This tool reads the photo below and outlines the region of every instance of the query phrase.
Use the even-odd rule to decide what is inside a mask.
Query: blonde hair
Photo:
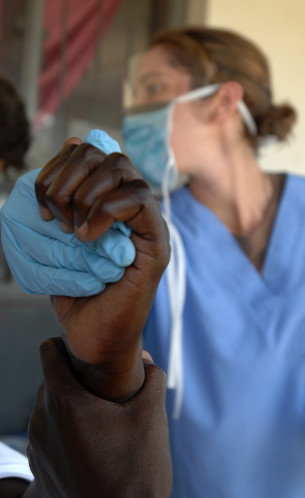
[[[152,42],[152,46],[163,45],[168,51],[172,65],[183,67],[191,74],[192,88],[208,84],[223,82],[231,80],[239,82],[243,88],[244,94],[244,101],[248,107],[256,123],[258,132],[257,137],[251,139],[254,146],[258,146],[262,138],[274,135],[281,141],[286,139],[291,131],[297,117],[295,109],[287,102],[276,106],[273,102],[269,65],[266,57],[254,43],[239,34],[227,30],[201,27],[182,27],[184,28],[168,29],[156,34]]]

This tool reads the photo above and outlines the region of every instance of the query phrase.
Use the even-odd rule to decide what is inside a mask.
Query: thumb
[[[69,138],[64,142],[63,147],[67,146],[68,145],[78,145],[82,143],[82,140],[80,138],[76,137],[71,137]]]
[[[59,337],[48,339],[41,344],[40,349],[40,357],[44,379],[44,383],[49,395],[56,397],[60,392],[60,396],[70,395],[81,390],[83,395],[86,396],[86,392],[82,385],[79,381],[72,367],[63,340]]]

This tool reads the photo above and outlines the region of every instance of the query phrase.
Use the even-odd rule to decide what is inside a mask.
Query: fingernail
[[[53,219],[53,215],[52,214],[49,210],[48,208],[40,206],[39,209],[41,217],[46,221],[49,221]]]
[[[76,235],[82,238],[86,237],[86,234],[87,236],[89,230],[89,226],[87,221],[85,221],[80,227],[76,227],[75,230]]]
[[[142,359],[143,359],[153,362],[153,360],[150,354],[145,350],[143,350],[142,353]]]
[[[73,231],[73,230],[70,226],[63,222],[58,221],[60,227],[64,232],[68,233],[72,233]]]

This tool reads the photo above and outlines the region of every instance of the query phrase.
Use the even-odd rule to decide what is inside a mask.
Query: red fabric
[[[43,48],[43,67],[39,81],[39,115],[54,114],[60,103],[60,99],[68,97],[81,78],[95,54],[99,38],[105,34],[122,0],[69,0],[67,4],[66,21],[66,32],[63,33],[64,0],[47,0],[45,4],[44,27],[46,38]],[[102,5],[102,26],[98,26],[100,5]],[[63,47],[63,36],[65,41]]]

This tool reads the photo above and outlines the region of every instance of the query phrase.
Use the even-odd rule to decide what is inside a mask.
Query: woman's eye
[[[169,93],[169,86],[162,82],[150,82],[146,81],[148,82],[137,84],[135,85],[133,93],[133,105],[143,105],[145,104],[162,102],[166,100],[170,100],[171,96]]]
[[[164,90],[164,86],[160,84],[150,84],[146,86],[146,92],[147,96],[152,96],[159,95]]]

